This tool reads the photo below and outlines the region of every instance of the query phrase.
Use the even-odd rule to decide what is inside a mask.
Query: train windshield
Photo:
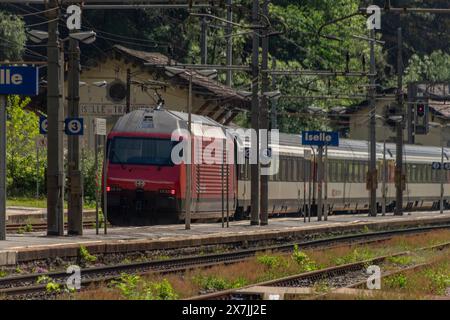
[[[111,142],[109,153],[109,159],[111,163],[116,164],[152,165],[163,166],[173,166],[173,163],[171,159],[171,152],[173,147],[176,142],[172,141],[169,139],[147,138],[125,137],[115,137]]]

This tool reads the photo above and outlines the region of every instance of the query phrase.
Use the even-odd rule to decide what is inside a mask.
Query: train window
[[[298,178],[298,174],[297,174],[299,163],[297,158],[292,158],[292,181],[299,181]]]
[[[171,159],[171,155],[172,149],[177,142],[172,141],[168,139],[150,138],[132,137],[114,137],[110,147],[110,154],[109,159],[111,163],[120,164],[148,165],[163,166],[172,166],[174,165]]]
[[[328,165],[328,169],[327,169],[329,180],[327,181],[331,182],[335,182],[335,171],[336,173],[335,166],[335,161],[333,160],[329,160]]]
[[[336,176],[336,182],[340,182],[342,181],[341,179],[342,173],[343,161],[337,161],[336,166],[336,173],[335,178]]]
[[[297,158],[297,164],[296,162],[297,168],[297,181],[303,181],[303,177],[302,176],[304,171],[304,167],[303,160],[302,158]]]
[[[431,165],[424,165],[425,175],[425,182],[429,183],[429,182],[433,181],[431,179]]]
[[[423,165],[419,164],[417,166],[417,179],[419,183],[423,183],[424,182],[423,171]]]

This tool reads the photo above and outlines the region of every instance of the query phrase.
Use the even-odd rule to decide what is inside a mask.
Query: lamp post
[[[165,66],[166,75],[173,77],[179,75],[183,73],[188,75],[189,79],[188,96],[187,102],[188,124],[188,136],[189,141],[188,145],[189,149],[189,155],[186,162],[186,188],[185,211],[185,229],[188,230],[191,228],[191,222],[192,184],[192,145],[191,147],[192,139],[192,95],[193,70],[184,69],[173,67]],[[212,77],[217,74],[217,70],[200,70],[196,72],[207,77]]]

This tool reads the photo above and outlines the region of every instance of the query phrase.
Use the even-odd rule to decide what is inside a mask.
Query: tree
[[[438,50],[433,52],[429,55],[425,55],[421,56],[414,54],[409,61],[408,66],[405,71],[405,83],[412,82],[422,81],[435,82],[450,82],[450,55],[441,51],[442,50]]]
[[[36,181],[38,177],[40,185],[43,185],[44,177],[44,169],[40,166],[39,172],[36,171],[36,138],[39,134],[38,123],[38,118],[36,114],[26,109],[26,107],[31,100],[28,98],[22,99],[18,96],[8,96],[8,112],[7,129],[7,186],[8,194],[12,196],[23,195],[32,195]],[[41,163],[45,163],[45,156],[42,151],[41,157]]]
[[[26,40],[25,29],[25,25],[22,19],[14,15],[8,14],[10,13],[0,11],[0,61],[9,60],[20,60],[24,49]]]

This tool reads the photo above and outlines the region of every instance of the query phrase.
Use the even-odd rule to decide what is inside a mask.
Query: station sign
[[[13,94],[30,96],[34,96],[38,94],[39,79],[39,73],[37,67],[29,66],[0,66],[0,95],[8,95]]]
[[[432,169],[435,170],[440,170],[441,168],[441,162],[432,162]],[[443,169],[446,170],[450,170],[450,162],[447,162],[443,163]]]
[[[43,116],[40,116],[39,119],[39,130],[40,134],[47,134],[48,132],[48,121],[47,117]]]
[[[83,128],[84,130],[83,122],[83,118],[66,118],[65,121],[65,133],[68,135],[83,135]]]
[[[324,146],[339,146],[339,133],[337,132],[315,131],[303,131],[302,134],[302,145]]]

